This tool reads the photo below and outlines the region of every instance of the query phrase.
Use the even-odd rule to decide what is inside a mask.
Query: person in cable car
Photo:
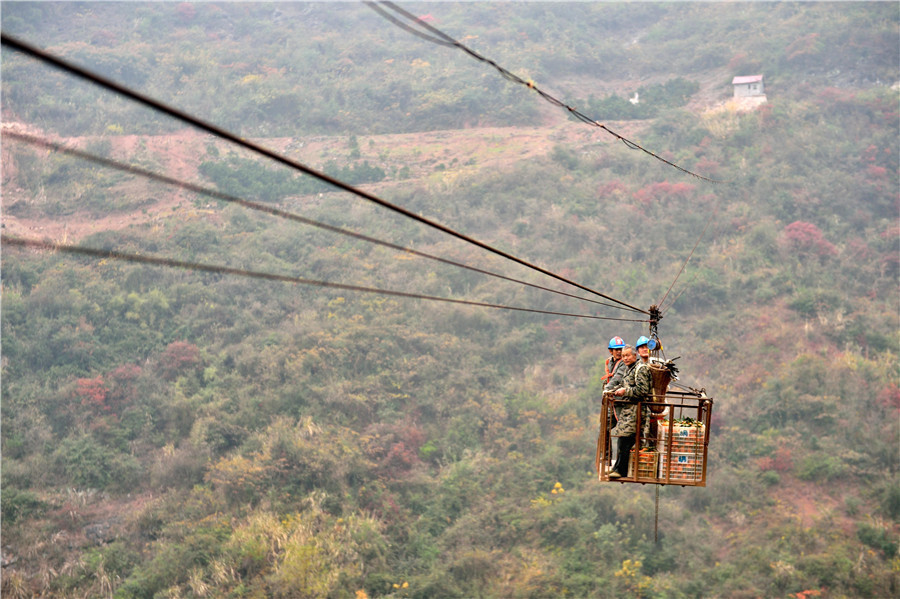
[[[623,338],[616,336],[609,340],[609,349],[610,355],[605,362],[605,367],[606,373],[601,379],[604,383],[603,393],[615,390],[622,385],[627,368],[627,366],[622,358],[622,351],[626,344]],[[607,430],[611,430],[613,421],[613,415],[611,411],[608,413]]]
[[[622,337],[616,336],[609,340],[608,346],[610,355],[605,362],[605,366],[606,374],[601,379],[604,383],[604,390],[617,388],[619,384],[624,377],[626,367],[622,359],[622,350],[625,346],[625,342]]]
[[[649,345],[651,340],[645,336],[640,336],[636,343],[635,347],[640,358],[642,363],[649,365],[650,357],[650,350]]]
[[[615,396],[626,400],[626,402],[618,401],[615,406],[617,424],[610,434],[617,439],[617,458],[609,474],[610,480],[628,476],[629,454],[635,443],[637,428],[637,402],[647,402],[652,400],[652,381],[649,365],[649,339],[643,336],[637,340],[637,349],[627,345],[623,350],[623,359],[628,367],[622,386],[612,392]],[[650,412],[645,404],[641,411],[641,431],[642,445],[647,447],[650,431]]]

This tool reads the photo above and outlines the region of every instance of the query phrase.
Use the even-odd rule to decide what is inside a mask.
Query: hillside
[[[715,401],[706,488],[662,487],[655,538],[656,488],[597,482],[593,468],[602,366],[609,337],[645,335],[647,323],[570,318],[379,295],[3,246],[2,259],[2,596],[155,598],[170,597],[887,597],[897,594],[900,533],[900,205],[898,92],[900,19],[889,3],[627,3],[422,3],[414,12],[665,158],[724,183],[695,180],[582,123],[457,50],[428,43],[354,3],[8,3],[3,5],[2,30],[99,71],[436,221],[639,307],[667,300],[659,331],[686,384],[705,387]],[[15,141],[9,132],[24,132],[482,269],[556,288],[535,273],[281,168],[2,50],[2,221],[4,234],[345,284],[560,312],[630,318],[632,313],[560,296],[336,235]],[[729,101],[733,75],[765,73],[768,102],[748,111]]]
[[[556,111],[556,125],[542,128],[510,128],[490,127],[405,134],[359,136],[356,140],[359,161],[368,161],[388,172],[398,173],[406,166],[403,177],[391,177],[383,182],[362,185],[377,194],[389,195],[396,185],[424,185],[447,182],[485,170],[493,170],[520,161],[548,155],[559,144],[586,153],[593,152],[612,143],[608,135],[564,120],[564,115]],[[167,217],[197,216],[197,208],[191,200],[174,189],[166,197],[148,198],[137,210],[127,207],[112,214],[101,215],[74,207],[62,217],[42,211],[26,180],[20,180],[15,161],[11,156],[15,146],[13,141],[5,149],[7,174],[4,193],[5,228],[8,233],[25,234],[33,230],[50,239],[76,241],[93,232],[123,229]],[[154,156],[163,171],[176,178],[188,181],[202,181],[198,169],[206,154],[208,144],[215,144],[213,136],[187,129],[179,133],[156,136],[121,135],[114,136],[50,137],[55,143],[84,150],[103,142],[109,143],[108,157],[127,163],[141,159],[138,152]],[[310,138],[260,138],[253,141],[320,170],[328,160],[345,159],[350,151],[348,136],[318,136]],[[18,123],[4,122],[4,129],[46,139],[47,133]],[[609,124],[623,135],[632,135],[644,128],[640,122],[617,122]],[[136,192],[125,185],[123,193],[132,195]]]

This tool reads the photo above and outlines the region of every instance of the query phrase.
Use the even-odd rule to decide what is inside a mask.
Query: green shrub
[[[328,186],[320,181],[311,177],[297,175],[286,168],[269,169],[265,167],[258,161],[236,157],[232,155],[225,160],[205,161],[199,165],[199,172],[216,186],[220,191],[251,201],[270,203],[278,202],[289,196],[315,193],[327,190]]]
[[[823,482],[831,480],[843,474],[846,469],[840,458],[831,455],[813,454],[803,458],[797,472],[797,476],[803,480],[818,482]]]
[[[46,504],[39,499],[37,495],[29,491],[24,491],[4,485],[2,492],[2,502],[0,502],[0,506],[2,506],[2,521],[5,526],[10,526],[20,519],[26,518],[34,514],[41,512],[46,508]]]
[[[353,185],[378,182],[383,180],[386,175],[383,169],[379,167],[370,165],[368,161],[361,163],[351,164],[340,167],[333,161],[329,161],[324,168],[326,173],[346,183]]]
[[[857,535],[861,542],[870,547],[882,551],[887,559],[891,559],[897,554],[898,546],[898,542],[891,539],[887,529],[863,523],[858,526]]]
[[[100,445],[89,435],[78,437],[69,437],[63,440],[55,453],[57,463],[71,484],[83,488],[104,489],[111,480],[113,455],[110,450]]]
[[[880,503],[881,512],[886,516],[896,521],[900,518],[900,486],[896,477],[883,481],[881,488],[876,491],[876,495]]]
[[[780,480],[780,475],[776,471],[772,470],[768,470],[760,473],[760,480],[767,486],[771,487],[779,484]]]

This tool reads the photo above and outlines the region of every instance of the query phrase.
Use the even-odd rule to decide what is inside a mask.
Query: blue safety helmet
[[[635,348],[639,347],[643,345],[647,345],[649,346],[650,339],[646,336],[642,336],[637,339],[637,340],[635,344]]]
[[[612,338],[611,338],[608,345],[609,349],[620,349],[625,347],[625,342],[623,338],[617,336]]]

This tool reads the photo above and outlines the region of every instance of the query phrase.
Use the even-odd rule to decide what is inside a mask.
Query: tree
[[[106,402],[108,390],[101,376],[93,378],[80,378],[76,380],[76,395],[81,401],[81,405],[89,408],[96,413],[108,412],[111,408]]]
[[[800,221],[796,221],[785,227],[783,234],[783,241],[789,250],[805,255],[812,255],[823,258],[837,254],[835,246],[825,239],[820,229],[812,223]]]
[[[158,367],[161,375],[167,380],[173,380],[180,374],[187,370],[195,367],[199,364],[200,358],[199,348],[194,344],[184,341],[175,341],[167,346],[159,358]]]

